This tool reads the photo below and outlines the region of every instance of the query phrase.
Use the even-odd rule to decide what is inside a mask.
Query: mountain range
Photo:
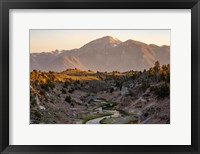
[[[131,70],[137,70],[137,71],[150,68],[150,67],[154,66],[155,61],[159,61],[162,65],[170,63],[170,46],[165,45],[161,46],[158,46],[154,44],[145,44],[145,43],[129,39],[129,40],[123,42],[118,39],[114,38],[110,36],[104,36],[106,37],[99,38],[88,43],[78,49],[66,50],[59,51],[57,50],[50,52],[30,53],[30,71],[34,70],[34,69],[38,70],[47,71],[55,71],[59,72],[71,68],[76,68],[82,70],[105,71],[118,71],[123,72]]]

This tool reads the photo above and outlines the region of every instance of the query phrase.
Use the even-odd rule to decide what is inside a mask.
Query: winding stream
[[[86,124],[100,124],[100,121],[104,119],[104,118],[108,118],[117,117],[121,116],[119,112],[120,111],[114,110],[106,110],[107,114],[108,113],[109,113],[113,114],[109,116],[105,116],[98,118],[93,119],[86,122]],[[105,111],[105,110],[102,110],[102,107],[96,109],[100,110]]]
[[[135,117],[134,115],[127,115],[117,110],[113,110],[113,108],[116,104],[115,102],[107,101],[108,100],[103,100],[103,101],[97,98],[96,97],[96,101],[98,101],[100,106],[94,109],[92,113],[95,114],[99,113],[103,113],[107,114],[107,115],[100,117],[92,119],[87,121],[86,124],[103,124],[101,123],[110,124],[114,124],[131,123],[135,123],[136,118]],[[108,115],[109,114],[111,115]]]

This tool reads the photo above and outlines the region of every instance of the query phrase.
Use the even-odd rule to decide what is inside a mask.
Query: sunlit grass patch
[[[85,124],[87,123],[87,121],[98,118],[106,116],[109,116],[113,114],[109,113],[91,113],[93,114],[88,114],[82,115],[81,114],[80,119],[82,119],[82,123]]]
[[[101,124],[137,124],[138,122],[138,121],[137,117],[136,117],[132,115],[133,116],[127,116],[119,117],[105,118],[100,121]]]
[[[94,110],[98,109],[98,108],[102,107],[102,110],[110,110],[115,106],[118,104],[115,102],[110,101],[106,101],[106,103],[103,103],[94,108]]]

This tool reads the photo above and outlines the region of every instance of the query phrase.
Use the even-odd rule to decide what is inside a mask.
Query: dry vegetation
[[[90,70],[86,71],[82,71],[77,69],[68,69],[62,72],[45,72],[34,70],[30,73],[30,95],[31,123],[39,124],[43,123],[47,124],[58,123],[66,124],[77,123],[142,123],[170,123],[170,65],[162,65],[158,62],[156,62],[154,67],[150,68],[149,70],[139,71],[120,72],[116,71],[110,72],[94,72]]]

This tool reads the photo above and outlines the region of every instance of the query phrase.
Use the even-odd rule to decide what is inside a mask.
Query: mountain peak
[[[90,42],[78,49],[69,50],[63,51],[61,53],[57,50],[52,54],[43,53],[31,54],[31,70],[38,69],[48,71],[50,70],[61,71],[65,70],[67,68],[77,68],[85,70],[85,68],[96,71],[111,71],[115,70],[120,71],[137,70],[141,70],[149,68],[153,66],[155,61],[159,60],[161,64],[168,64],[170,59],[170,46],[162,46],[150,45],[134,40],[130,39],[124,42],[119,41],[121,40],[116,39],[111,36],[105,36],[100,38],[99,38]]]
[[[121,43],[121,41],[116,38],[114,38],[111,36],[105,36],[100,38],[99,38],[90,42],[83,46],[84,47],[89,47],[87,46],[92,47],[93,47],[93,48],[101,46],[102,48],[102,46],[113,45]]]
[[[111,36],[108,35],[101,38],[95,40],[104,40],[110,43],[120,43],[122,41],[118,40],[120,39],[114,38]]]

